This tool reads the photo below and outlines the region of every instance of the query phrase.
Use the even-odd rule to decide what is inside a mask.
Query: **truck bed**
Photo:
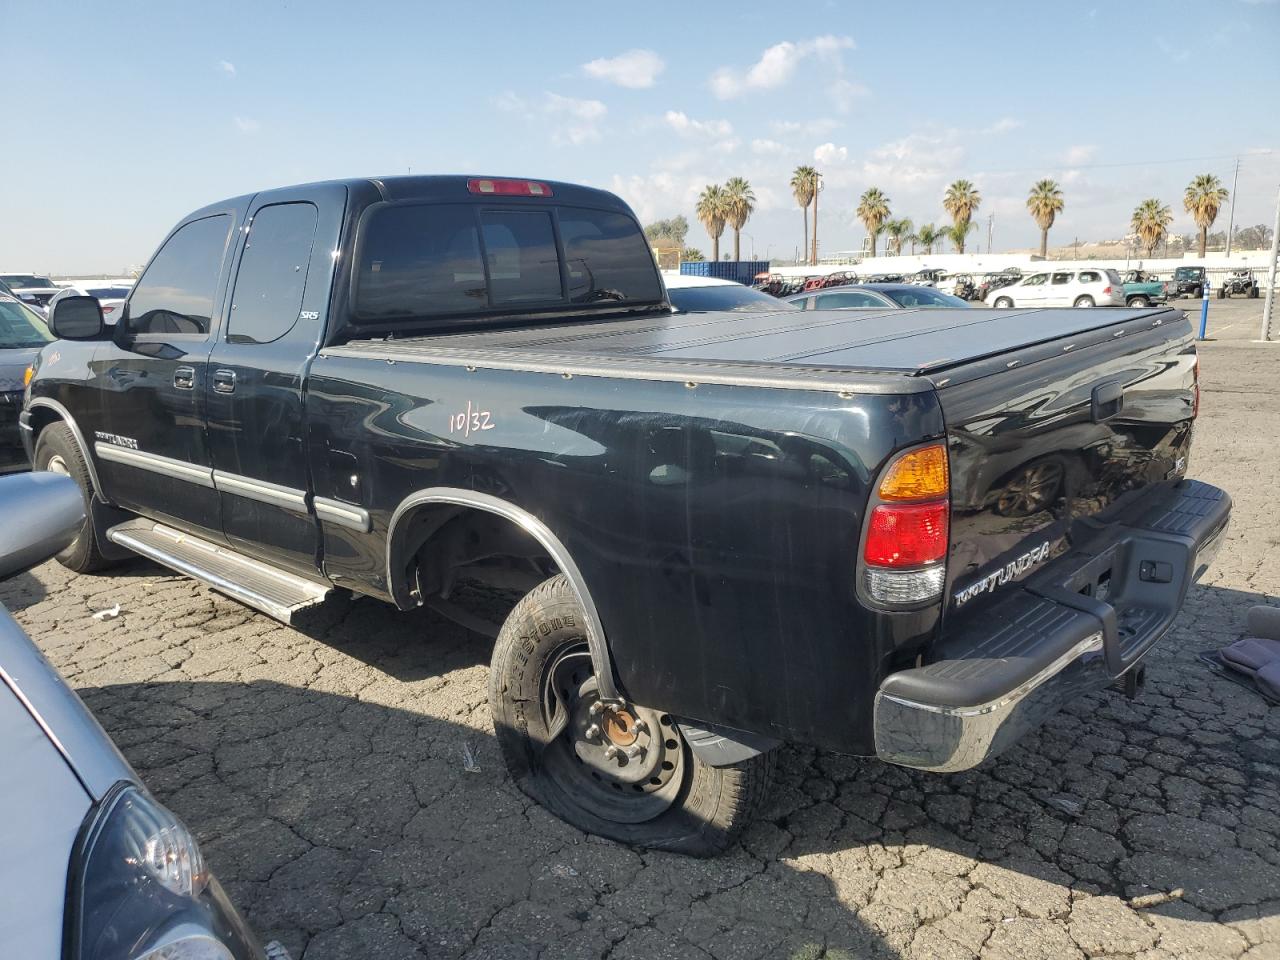
[[[636,378],[679,378],[807,389],[857,389],[878,392],[906,392],[931,388],[928,382],[903,383],[904,378],[917,378],[1036,345],[1078,337],[1125,326],[1145,328],[1179,316],[1169,309],[1027,309],[1017,310],[932,308],[912,310],[821,311],[762,313],[689,313],[620,321],[553,325],[350,343],[325,349],[324,353],[496,368]]]

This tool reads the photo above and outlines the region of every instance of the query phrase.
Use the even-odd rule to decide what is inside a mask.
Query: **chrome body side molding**
[[[498,515],[516,523],[532,536],[548,553],[569,582],[583,608],[585,619],[584,628],[598,683],[600,699],[609,702],[616,702],[622,699],[615,685],[611,659],[598,613],[580,570],[564,545],[541,520],[519,507],[492,495],[461,488],[437,487],[418,491],[405,497],[396,508],[389,524],[386,547],[386,570],[388,587],[394,598],[396,590],[394,574],[396,531],[402,519],[417,507],[434,504],[446,504],[474,508]]]
[[[300,514],[307,514],[306,493],[304,491],[214,469],[212,473],[213,485],[220,493],[229,493],[248,498]]]
[[[184,480],[208,488],[214,488],[213,472],[211,468],[197,466],[192,463],[98,441],[94,445],[95,453],[104,460],[134,467],[152,472],[175,479]]]
[[[55,412],[69,427],[80,449],[88,470],[98,499],[109,503],[105,495],[96,470],[96,462],[88,445],[75,419],[64,405],[54,399],[46,397],[34,397],[27,406],[28,411],[40,408],[46,408]],[[31,449],[34,457],[34,438]]]
[[[364,533],[370,532],[371,522],[368,511],[361,507],[328,498],[313,497],[313,506],[318,519]]]

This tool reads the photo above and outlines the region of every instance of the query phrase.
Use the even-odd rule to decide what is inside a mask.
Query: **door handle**
[[[173,377],[173,381],[174,387],[178,389],[189,390],[193,389],[195,378],[195,369],[186,365],[175,369]]]
[[[230,394],[234,392],[235,388],[236,375],[234,371],[225,369],[220,369],[215,371],[212,377],[213,387],[214,391],[223,394]]]

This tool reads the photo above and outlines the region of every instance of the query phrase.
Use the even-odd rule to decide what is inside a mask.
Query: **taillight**
[[[113,305],[108,305],[101,308],[103,314],[107,315],[113,312],[117,308]]]
[[[553,195],[550,186],[540,182],[512,179],[474,178],[468,180],[468,189],[472,194],[509,196],[549,197]]]
[[[862,559],[865,569],[864,586],[871,599],[879,603],[896,604],[918,603],[938,598],[942,591],[945,579],[945,562],[949,541],[949,472],[947,452],[944,444],[935,444],[902,453],[886,469],[876,490],[878,501],[867,517]]]
[[[1109,285],[1104,288],[1103,293],[1107,294],[1111,294],[1112,292],[1112,286]]]

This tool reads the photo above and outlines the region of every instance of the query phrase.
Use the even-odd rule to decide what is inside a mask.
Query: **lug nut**
[[[591,724],[585,731],[584,735],[589,740],[595,740],[600,738],[602,731],[598,724]]]
[[[614,745],[611,745],[606,748],[604,755],[606,759],[611,760],[615,759],[619,756],[621,752],[618,747]]]
[[[592,716],[597,716],[604,711],[604,704],[597,700],[590,705],[589,714]]]
[[[630,731],[633,735],[637,735],[648,732],[648,728],[646,723],[642,720],[636,719],[633,724]]]
[[[637,759],[643,752],[643,748],[637,745],[633,745],[625,751],[625,754],[628,759]]]

